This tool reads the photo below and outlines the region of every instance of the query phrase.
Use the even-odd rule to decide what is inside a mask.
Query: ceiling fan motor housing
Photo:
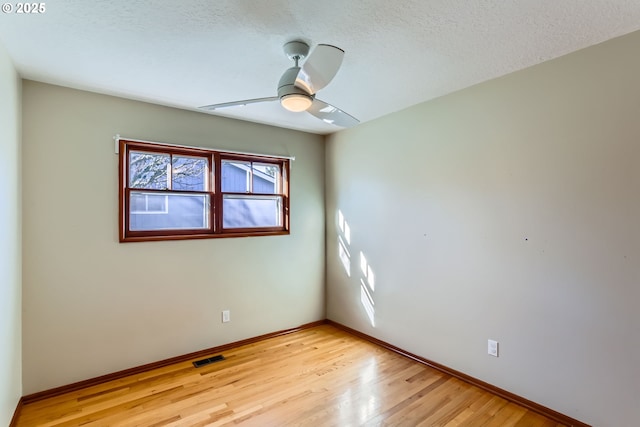
[[[308,96],[309,98],[313,99],[313,95],[311,95],[306,91],[299,87],[295,86],[296,79],[300,70],[300,67],[291,67],[285,71],[281,78],[279,82],[278,87],[277,93],[279,98],[282,98],[283,96],[295,94]]]

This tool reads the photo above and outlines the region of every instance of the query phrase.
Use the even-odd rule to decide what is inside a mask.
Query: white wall
[[[640,396],[640,268],[640,33],[636,33],[428,102],[332,136],[327,144],[327,315],[331,319],[596,426],[613,427],[637,425]],[[375,277],[374,304],[375,314],[373,327],[361,304],[359,253],[364,253]],[[337,210],[341,210],[351,229],[351,277],[347,276],[337,256]],[[488,338],[500,341],[500,358],[487,356]]]
[[[12,417],[19,399],[22,394],[21,367],[21,221],[20,138],[20,99],[21,85],[20,80],[4,47],[0,43],[0,228],[0,425],[8,425]]]
[[[32,82],[23,81],[24,254],[24,393],[27,394],[198,350],[324,319],[324,137]],[[283,236],[118,244],[118,162],[112,137],[118,133],[126,137],[188,145],[296,156],[291,169],[291,235]],[[231,309],[232,323],[221,324],[222,309]]]

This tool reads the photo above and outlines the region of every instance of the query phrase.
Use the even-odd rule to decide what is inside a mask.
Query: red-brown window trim
[[[119,242],[133,242],[216,238],[285,235],[290,233],[289,207],[290,177],[290,160],[285,158],[248,154],[231,153],[212,149],[175,146],[149,142],[134,141],[119,139]],[[208,194],[210,198],[209,219],[209,229],[133,231],[129,230],[130,207],[129,202],[129,194],[132,190],[129,186],[129,151],[151,152],[174,155],[202,157],[208,159],[209,165],[209,191],[195,191],[196,194]],[[221,182],[222,160],[245,161],[272,164],[280,166],[280,178],[281,188],[279,193],[272,195],[282,197],[282,227],[237,228],[223,229],[223,195]],[[162,190],[144,189],[145,192],[158,192],[163,194],[180,193],[189,193],[189,190]],[[247,193],[223,193],[227,194],[254,194],[258,196],[269,196],[269,194],[245,192]]]

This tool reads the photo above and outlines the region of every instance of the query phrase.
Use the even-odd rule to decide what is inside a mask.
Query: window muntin
[[[121,228],[120,241],[137,241],[284,234],[288,234],[289,223],[288,214],[288,176],[289,160],[264,156],[230,154],[206,149],[195,149],[121,140],[120,145],[121,188],[120,207]]]

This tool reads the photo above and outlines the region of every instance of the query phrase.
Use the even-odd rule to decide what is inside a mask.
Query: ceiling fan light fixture
[[[311,105],[313,101],[311,96],[302,94],[295,93],[291,94],[285,95],[280,98],[281,105],[286,109],[293,112],[301,112],[307,110]]]

